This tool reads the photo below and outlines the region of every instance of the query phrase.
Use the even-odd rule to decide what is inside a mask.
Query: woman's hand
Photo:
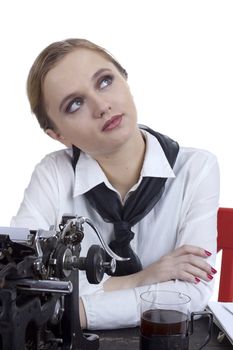
[[[170,253],[164,256],[141,271],[132,275],[119,277],[113,277],[107,280],[104,284],[104,291],[110,291],[120,289],[134,288],[137,287],[177,279],[197,284],[200,280],[211,281],[216,271],[213,267],[204,260],[211,255],[211,253],[199,247],[189,245],[185,245],[174,250]]]
[[[142,271],[139,272],[139,285],[144,285],[167,281],[177,279],[193,283],[198,283],[202,280],[207,281],[211,281],[216,271],[213,267],[204,260],[212,254],[207,251],[198,247],[189,245],[185,245],[176,249],[172,252],[164,256],[157,261],[150,265]]]

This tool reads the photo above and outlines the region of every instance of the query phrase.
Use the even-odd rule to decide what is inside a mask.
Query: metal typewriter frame
[[[23,240],[19,237],[12,239],[9,233],[0,233],[0,350],[7,350],[95,350],[99,348],[99,337],[94,334],[84,333],[81,327],[79,313],[79,270],[85,270],[89,282],[97,284],[102,280],[104,273],[115,269],[115,260],[129,260],[118,256],[106,244],[97,228],[88,218],[71,215],[63,215],[58,232],[53,227],[48,231],[43,230],[29,231],[27,238]],[[92,227],[99,239],[102,246],[94,245],[89,248],[86,258],[80,256],[82,242],[84,235],[84,223]]]

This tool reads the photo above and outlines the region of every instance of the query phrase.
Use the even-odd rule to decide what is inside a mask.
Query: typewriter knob
[[[60,245],[59,245],[54,254],[53,258],[55,262],[54,266],[55,276],[59,278],[67,278],[69,277],[71,273],[71,269],[67,267],[66,261],[68,261],[72,259],[72,253],[71,249],[66,246],[62,244]]]
[[[104,265],[105,257],[105,252],[103,248],[98,245],[92,245],[88,251],[87,256],[85,260],[85,266],[86,274],[88,281],[92,284],[96,284],[100,283],[103,277],[105,269]]]

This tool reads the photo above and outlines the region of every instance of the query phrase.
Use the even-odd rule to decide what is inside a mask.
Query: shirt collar
[[[79,159],[76,165],[75,174],[75,181],[74,188],[73,197],[83,194],[88,191],[92,188],[103,182],[111,189],[114,190],[103,171],[96,160],[95,160],[87,154],[80,151]],[[146,150],[145,157],[142,169],[140,178],[145,177],[156,177],[171,178],[176,176],[170,166],[168,161],[159,142],[154,136],[147,132],[143,131],[146,141]]]
[[[98,162],[91,157],[87,154],[80,151],[80,155],[75,169],[75,180],[73,197],[84,194],[84,193],[88,191],[92,188],[103,182],[108,182],[108,180],[98,163]]]
[[[143,177],[147,176],[148,177],[155,177],[170,178],[175,177],[175,175],[171,167],[161,146],[159,142],[156,137],[149,133],[150,132],[143,131],[144,134],[146,139],[146,150],[144,163],[142,168],[141,175]]]

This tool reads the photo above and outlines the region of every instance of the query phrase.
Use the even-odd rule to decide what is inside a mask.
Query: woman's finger
[[[200,247],[195,246],[191,245],[184,245],[174,250],[170,255],[175,257],[178,256],[184,255],[191,254],[205,258],[211,256],[211,252],[208,251]]]

